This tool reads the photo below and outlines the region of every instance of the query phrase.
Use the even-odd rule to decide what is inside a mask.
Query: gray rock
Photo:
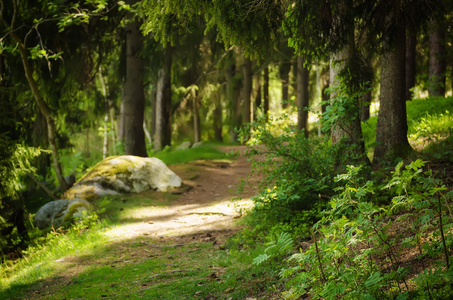
[[[120,193],[137,193],[145,190],[152,189],[159,191],[167,191],[172,188],[181,186],[182,182],[181,178],[172,171],[160,160],[156,158],[146,158],[128,155],[110,157],[97,164],[91,171],[83,177],[70,189],[64,194],[64,198],[68,199],[79,198],[90,200],[94,199],[100,196],[113,195]]]
[[[39,209],[35,216],[35,222],[38,228],[43,229],[51,226],[56,227],[60,227],[74,219],[79,217],[83,217],[88,211],[92,210],[92,205],[88,201],[81,199],[75,198],[77,199],[71,199],[57,200],[49,202]]]
[[[196,148],[199,147],[205,143],[202,141],[199,142],[195,143],[192,145],[192,148]]]
[[[177,147],[176,150],[182,150],[189,149],[191,145],[191,142],[187,141],[185,142],[184,142]]]

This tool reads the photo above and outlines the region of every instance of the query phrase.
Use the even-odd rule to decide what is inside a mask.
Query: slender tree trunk
[[[253,117],[252,115],[252,120],[255,121],[258,119],[259,111],[262,104],[262,93],[261,80],[261,76],[257,76],[255,83],[256,86],[255,93],[254,109],[252,111]]]
[[[194,92],[192,101],[193,105],[193,109],[194,127],[194,143],[199,143],[201,140],[201,129],[200,124],[199,105],[199,99],[196,93],[197,92]]]
[[[330,67],[328,66],[322,70],[321,74],[322,90],[321,95],[322,93],[322,100],[323,102],[327,102],[330,98],[330,96],[327,92],[327,90],[330,86]],[[326,112],[327,104],[322,104],[321,110],[323,114],[324,113]]]
[[[110,121],[112,125],[112,132],[111,136],[112,140],[111,154],[114,155],[116,155],[116,138],[118,130],[117,126],[116,117],[115,108],[113,105],[113,101],[110,99],[108,99],[110,109],[109,112],[110,117]]]
[[[241,80],[236,74],[236,65],[234,61],[234,57],[230,57],[231,61],[225,72],[226,81],[226,97],[228,102],[229,114],[229,124],[230,142],[238,142],[238,134],[236,130],[242,125],[241,114],[242,112],[240,100]]]
[[[150,98],[151,106],[151,124],[150,133],[152,138],[152,142],[154,145],[155,141],[156,125],[156,115],[157,117],[156,110],[156,91],[154,88],[151,92]]]
[[[371,91],[363,95],[362,94],[361,101],[361,121],[367,121],[370,117],[370,107],[372,99],[372,95]]]
[[[143,128],[145,101],[143,80],[144,76],[144,60],[140,57],[143,46],[143,37],[140,30],[140,23],[135,20],[126,25],[126,75],[123,89],[124,115],[124,130],[125,154],[148,157],[146,147],[145,136]]]
[[[416,74],[416,35],[412,33],[408,33],[406,40],[406,65],[405,63],[406,72],[405,99],[406,100],[412,100],[412,94],[411,89],[415,86]]]
[[[300,56],[297,59],[297,90],[296,103],[298,111],[297,130],[304,130],[305,137],[308,137],[308,111],[304,109],[309,106],[309,90],[308,92],[309,84],[309,70],[304,67],[304,58]]]
[[[251,119],[251,95],[253,86],[252,71],[252,63],[250,59],[246,58],[244,59],[243,72],[244,81],[243,94],[243,112],[242,119],[243,123],[250,123]]]
[[[431,23],[431,29],[429,35],[430,52],[429,67],[429,95],[430,97],[441,96],[441,97],[445,96],[445,78],[446,66],[444,54],[445,50],[444,47],[444,30],[442,27],[442,22],[434,19]]]
[[[290,82],[289,81],[289,75],[291,67],[291,63],[289,62],[283,62],[282,64],[281,62],[279,69],[280,77],[282,85],[282,108],[286,108],[288,107],[288,103],[287,102],[289,99],[289,86]]]
[[[171,77],[172,55],[172,49],[170,45],[167,45],[165,52],[164,65],[158,75],[159,78],[157,86],[156,105],[156,131],[155,136],[154,149],[158,151],[162,150],[166,146],[171,146],[171,99],[172,95],[171,88]]]
[[[222,122],[223,118],[222,113],[222,106],[221,99],[220,95],[216,95],[214,100],[215,102],[214,116],[213,120],[214,136],[215,140],[221,142],[223,141],[222,126]]]
[[[100,67],[99,70],[99,78],[101,86],[102,92],[103,98],[104,96],[105,108],[105,112],[103,128],[104,128],[104,133],[103,152],[103,159],[105,159],[108,155],[108,128],[109,114],[110,110],[108,96],[107,88],[105,82],[102,72],[102,67]]]
[[[53,165],[55,170],[56,176],[59,183],[63,192],[67,190],[69,187],[64,177],[59,159],[57,143],[56,142],[56,128],[55,124],[50,108],[47,103],[42,97],[37,84],[33,77],[33,71],[28,58],[28,54],[23,43],[13,30],[13,28],[10,28],[10,33],[13,38],[17,44],[21,58],[25,73],[26,78],[35,100],[40,110],[46,121],[47,127],[47,131],[49,143],[52,151]]]
[[[404,40],[405,32],[403,27],[400,31],[400,37],[393,51],[388,52],[381,57],[381,77],[380,100],[380,108],[376,131],[376,145],[374,155],[374,162],[380,162],[387,158],[394,156],[405,157],[411,149],[407,137],[407,123],[405,93],[404,89],[405,85],[405,38]]]
[[[266,67],[264,70],[264,74],[263,79],[264,83],[263,84],[263,113],[265,117],[266,122],[268,121],[269,107],[269,67]]]

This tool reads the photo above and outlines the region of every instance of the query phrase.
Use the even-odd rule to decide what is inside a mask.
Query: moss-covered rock
[[[181,186],[182,180],[160,160],[156,158],[146,158],[127,155],[122,156],[115,156],[107,158],[99,163],[87,174],[83,177],[70,189],[64,195],[65,199],[80,198],[90,200],[100,196],[122,193],[137,193],[146,190],[151,189],[159,191],[167,191],[172,188]]]
[[[52,201],[46,204],[36,213],[35,218],[35,222],[38,228],[43,229],[51,226],[56,227],[60,227],[76,218],[82,217],[87,214],[88,211],[92,210],[92,205],[88,201],[81,199],[66,199],[62,200],[58,200]]]

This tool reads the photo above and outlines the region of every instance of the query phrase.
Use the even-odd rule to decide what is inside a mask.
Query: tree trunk
[[[444,54],[445,51],[444,46],[444,30],[442,26],[442,22],[434,19],[431,23],[431,27],[429,35],[430,52],[429,67],[429,96],[432,97],[438,96],[445,97],[445,78],[446,66]]]
[[[394,50],[386,53],[381,58],[381,77],[380,100],[380,109],[377,123],[376,134],[376,145],[374,153],[374,162],[381,162],[383,159],[397,156],[401,157],[405,157],[411,149],[407,137],[407,123],[405,93],[404,89],[405,83],[405,39],[403,38],[405,33],[402,27],[400,34],[402,38],[398,39]]]
[[[102,67],[100,67],[99,70],[99,78],[101,86],[101,91],[104,98],[105,106],[105,112],[103,128],[104,128],[104,132],[103,151],[103,159],[105,159],[108,155],[108,128],[109,114],[110,110],[108,96],[107,88],[105,82],[102,72]]]
[[[263,113],[265,117],[265,121],[267,122],[268,121],[269,101],[269,67],[266,67],[264,70],[264,74],[263,79],[264,83],[263,84]]]
[[[230,61],[228,66],[225,71],[226,85],[226,97],[228,102],[229,118],[229,124],[230,142],[238,142],[238,134],[236,130],[240,128],[242,123],[241,117],[242,111],[240,100],[240,92],[241,88],[242,78],[238,78],[236,74],[236,65],[234,59],[234,57],[230,57]]]
[[[416,74],[416,35],[412,33],[408,33],[406,40],[406,62],[405,67],[406,71],[405,76],[406,76],[405,95],[405,100],[412,100],[412,94],[411,89],[415,86]]]
[[[309,70],[304,67],[304,58],[300,56],[297,59],[297,80],[296,78],[297,85],[297,89],[296,104],[298,111],[297,130],[304,130],[305,137],[308,137],[308,112],[305,108],[309,107],[309,90],[308,92],[309,84]]]
[[[193,109],[194,127],[194,143],[199,143],[201,140],[201,129],[200,124],[199,105],[199,100],[195,90],[192,98],[193,105]]]
[[[116,155],[116,136],[118,131],[116,119],[115,107],[113,105],[113,101],[110,99],[108,99],[110,110],[109,109],[110,120],[112,127],[112,135],[111,133],[112,141],[112,145],[111,149],[112,155]]]
[[[154,88],[151,92],[150,98],[151,106],[151,120],[150,133],[152,140],[153,145],[155,142],[156,124],[156,115],[157,117],[156,110],[156,91]]]
[[[289,83],[290,85],[289,79],[289,75],[291,67],[291,63],[289,62],[282,62],[280,65],[279,69],[280,77],[282,85],[282,108],[286,108],[288,107],[289,95]]]
[[[333,125],[331,131],[331,141],[333,145],[341,143],[347,147],[353,147],[349,151],[356,154],[359,161],[369,163],[369,161],[365,153],[365,148],[362,136],[360,117],[360,111],[359,98],[349,99],[344,108],[348,113],[347,115],[339,117],[337,121]],[[330,95],[332,105],[339,93],[340,79],[339,74],[345,66],[345,61],[353,57],[354,45],[351,43],[348,47],[337,53],[332,55],[330,65],[330,87],[334,88]],[[340,111],[335,113],[340,115]]]
[[[220,95],[216,95],[214,101],[215,101],[214,116],[213,121],[214,137],[216,141],[223,142],[222,127],[222,122],[223,118],[222,113],[222,105]]]
[[[254,108],[252,111],[253,117],[252,115],[252,120],[255,121],[258,119],[259,111],[262,104],[262,95],[261,80],[260,76],[258,76],[255,81],[255,87],[256,85],[255,94]]]
[[[156,129],[154,147],[155,151],[160,151],[166,146],[171,146],[171,99],[172,95],[171,88],[171,77],[172,55],[172,49],[170,45],[167,45],[165,52],[164,65],[158,74],[159,80],[158,78],[156,101]]]
[[[372,99],[372,95],[371,91],[361,96],[361,121],[367,121],[370,117],[370,107]]]
[[[244,83],[243,92],[243,109],[242,122],[245,123],[250,123],[251,119],[251,97],[253,81],[252,76],[252,63],[250,59],[245,57],[244,61],[243,70]]]
[[[144,77],[144,60],[140,57],[143,46],[143,37],[140,31],[140,23],[137,21],[132,21],[126,25],[126,75],[123,88],[124,116],[124,131],[125,153],[129,155],[133,155],[147,157],[145,137],[143,126],[145,102],[143,79]]]

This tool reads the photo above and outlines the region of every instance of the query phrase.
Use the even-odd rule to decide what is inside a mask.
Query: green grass
[[[46,277],[54,275],[58,264],[57,260],[63,256],[88,253],[96,251],[96,249],[107,243],[107,239],[104,233],[105,227],[105,223],[98,223],[89,230],[86,230],[80,226],[76,226],[68,232],[56,231],[49,232],[45,240],[38,239],[38,246],[31,246],[23,253],[25,257],[14,263],[4,263],[0,268],[0,283],[1,299],[11,298],[22,291],[24,287],[28,287]]]
[[[165,150],[158,152],[153,156],[160,159],[168,165],[179,164],[185,163],[196,160],[207,159],[220,159],[225,158],[225,153],[219,150],[212,145],[205,144],[198,147],[181,150],[175,150],[171,151]]]
[[[204,299],[212,295],[217,299],[244,299],[257,293],[272,293],[266,288],[272,283],[277,284],[277,277],[270,265],[256,266],[252,265],[253,258],[264,251],[259,247],[252,249],[230,249],[216,246],[211,243],[196,242],[185,245],[163,243],[148,237],[131,240],[127,240],[112,244],[106,237],[107,228],[93,228],[81,236],[67,235],[58,235],[51,244],[30,256],[30,259],[23,259],[13,272],[2,278],[1,299],[23,299],[30,298],[34,290],[39,290],[39,299],[99,299],[103,298],[114,299],[191,299],[195,298]],[[74,265],[77,266],[78,273],[74,273]]]
[[[417,99],[407,102],[408,135],[411,140],[415,141],[421,137],[426,137],[432,144],[426,150],[427,152],[440,151],[444,148],[451,148],[451,139],[446,138],[452,134],[453,122],[453,97],[446,98],[440,97],[435,98]],[[365,146],[369,154],[374,151],[374,145],[376,137],[376,133],[377,117],[372,117],[367,121],[362,123],[362,131],[364,136]],[[438,147],[434,144],[444,144]]]

